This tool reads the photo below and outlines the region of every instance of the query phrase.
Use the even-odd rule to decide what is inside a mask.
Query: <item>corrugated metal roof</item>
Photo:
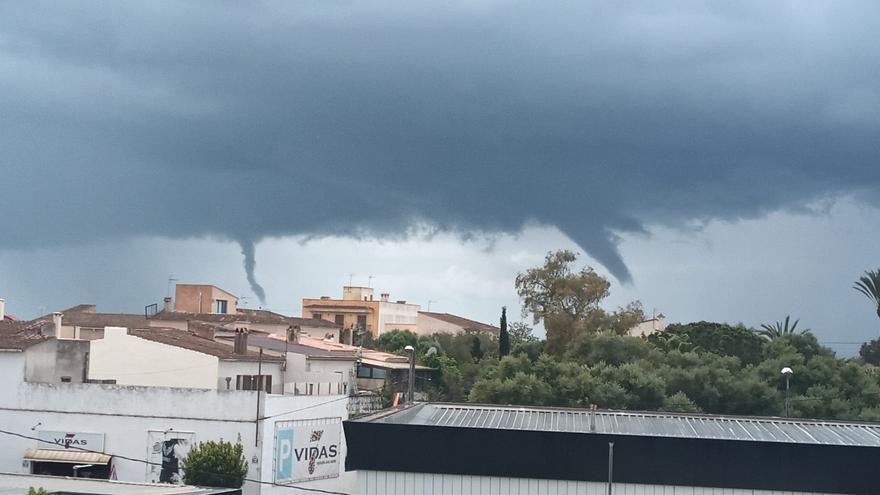
[[[381,422],[468,428],[482,428],[632,435],[815,444],[880,447],[880,424],[733,416],[693,415],[666,413],[615,411],[574,409],[455,404],[421,404],[414,407],[372,419]]]
[[[106,454],[100,453],[71,450],[59,450],[37,449],[30,448],[26,451],[24,459],[32,461],[80,464],[109,464],[111,456]]]

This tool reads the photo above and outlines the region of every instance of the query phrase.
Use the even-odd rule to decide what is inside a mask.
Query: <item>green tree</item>
[[[505,356],[510,354],[510,336],[508,331],[506,311],[506,307],[502,307],[502,311],[500,319],[499,346],[499,358],[503,358]]]
[[[660,409],[662,411],[686,413],[700,413],[704,411],[701,408],[683,392],[679,391],[670,396],[666,397]]]
[[[578,271],[572,268],[577,259],[577,254],[567,249],[548,253],[542,266],[528,269],[525,273],[518,274],[515,281],[515,287],[523,303],[523,317],[531,313],[534,323],[543,322],[547,334],[546,351],[559,356],[574,338],[583,333],[596,333],[601,331],[626,332],[632,325],[644,319],[640,304],[634,303],[614,313],[606,313],[600,306],[600,302],[609,295],[610,283],[590,267],[585,267]]]
[[[486,353],[483,348],[482,342],[477,335],[473,335],[471,341],[471,356],[474,361],[478,361],[482,360]]]
[[[418,344],[419,336],[408,330],[394,329],[382,334],[373,341],[373,349],[396,354],[401,353],[406,346],[410,345],[416,348]]]
[[[248,470],[248,464],[243,454],[243,446],[239,443],[220,441],[200,442],[190,450],[187,456],[182,462],[184,473],[183,479],[185,483],[190,485],[235,488],[241,488]]]
[[[880,338],[878,338],[862,344],[859,351],[859,355],[865,363],[877,366],[880,366]]]
[[[41,487],[36,488],[34,487],[29,487],[27,493],[27,495],[50,495],[50,492],[45,489]]]
[[[533,335],[531,326],[523,322],[515,322],[508,325],[508,333],[511,345],[511,349],[515,349],[517,346],[537,341],[540,339]]]
[[[667,351],[678,350],[683,352],[692,351],[700,353],[708,352],[724,356],[737,356],[743,364],[756,364],[762,360],[762,350],[765,340],[754,332],[742,325],[731,325],[723,323],[701,321],[684,324],[670,324],[664,332],[660,332],[650,335],[647,339],[649,343],[662,350]]]
[[[800,320],[794,320],[793,324],[790,321],[790,316],[786,316],[782,322],[778,321],[773,324],[762,324],[758,334],[771,341],[781,337],[798,333],[803,334],[809,333],[811,329],[805,329],[799,332],[795,331]]]
[[[856,281],[853,288],[863,294],[871,300],[875,308],[878,318],[880,318],[880,269],[872,271],[865,271],[865,274]]]

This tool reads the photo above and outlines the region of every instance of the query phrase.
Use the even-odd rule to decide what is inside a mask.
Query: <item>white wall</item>
[[[65,383],[24,383],[24,356],[20,353],[0,352],[0,423],[2,429],[34,437],[39,430],[103,433],[105,437],[105,453],[147,460],[152,439],[165,434],[192,433],[193,441],[224,440],[242,443],[249,466],[248,479],[269,480],[274,479],[274,430],[276,421],[333,417],[347,418],[347,396],[277,396],[248,391],[226,391],[177,388]],[[38,447],[37,441],[0,434],[0,472],[27,473],[31,467],[22,461],[26,449]],[[145,463],[113,457],[119,480],[148,482],[148,467]],[[304,486],[354,493],[355,474],[340,472],[339,478],[308,482]],[[244,495],[267,493],[273,495],[289,495],[293,491],[288,488],[275,489],[247,481],[243,487]],[[260,432],[257,431],[257,405],[260,401]],[[345,455],[344,435],[341,436],[343,460]],[[258,437],[262,445],[255,445]]]
[[[309,384],[313,384],[312,390],[325,394],[338,393],[342,390],[336,384],[340,383],[345,384],[345,390],[350,390],[355,382],[356,361],[308,359],[306,355],[295,353],[287,353],[287,370],[285,374],[285,393],[292,393],[296,390],[302,394],[307,394],[309,390]]]
[[[340,418],[344,421],[348,419],[347,405],[348,396],[266,396],[265,416],[271,416],[264,423],[262,455],[263,463],[262,482],[274,482],[274,477],[275,423],[301,419]],[[347,450],[344,432],[340,422],[340,468],[339,477],[298,483],[293,486],[357,494],[357,472],[345,472],[344,461]],[[305,492],[282,486],[263,485],[262,495],[288,495]]]
[[[24,382],[25,378],[26,362],[24,352],[0,350],[0,379],[5,383],[11,384]]]
[[[121,385],[159,386],[215,389],[218,385],[218,357],[148,340],[126,334],[128,329],[116,327],[106,327],[104,339],[90,341],[89,372],[89,379],[114,379]]]
[[[667,325],[665,319],[661,318],[659,319],[653,319],[639,323],[628,331],[628,334],[635,337],[648,336],[661,331],[665,330]]]
[[[396,329],[416,331],[418,322],[418,317],[420,306],[415,304],[401,304],[389,302],[379,302],[379,334]]]
[[[374,471],[357,471],[357,489],[354,493],[361,495],[412,495],[435,494],[476,495],[551,495],[563,494],[574,495],[604,495],[608,494],[607,483],[574,481],[544,480],[499,477],[450,475],[426,473],[409,473]],[[835,495],[814,493],[710,488],[615,483],[613,489],[614,495]]]
[[[236,375],[255,375],[260,374],[272,376],[272,393],[278,394],[282,393],[282,388],[283,378],[281,370],[281,363],[277,362],[263,362],[261,372],[259,363],[256,361],[231,361],[221,360],[219,363],[217,382],[213,385],[222,390],[226,390],[226,377],[231,377],[231,382],[230,386],[234,390],[236,386]]]
[[[418,318],[418,326],[417,333],[421,335],[430,335],[436,333],[442,333],[455,334],[460,333],[464,330],[463,327],[444,321],[422,313],[419,313]]]
[[[105,433],[105,452],[140,459],[147,459],[149,446],[148,437],[150,431],[194,432],[194,441],[219,440],[242,441],[247,459],[261,453],[255,445],[256,392],[223,392],[204,390],[88,384],[19,383],[16,387],[3,375],[4,386],[0,391],[0,422],[5,430],[33,436],[40,430]],[[0,472],[27,473],[31,467],[22,464],[25,449],[39,447],[36,441],[0,434]],[[145,463],[114,458],[118,479],[130,481],[147,481],[148,467]],[[246,495],[255,495],[260,492],[257,484],[245,484]],[[250,465],[249,477],[259,478],[260,462]]]

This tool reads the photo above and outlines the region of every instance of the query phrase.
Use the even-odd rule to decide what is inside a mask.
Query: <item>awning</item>
[[[110,462],[111,456],[106,454],[71,450],[53,450],[35,449],[31,448],[26,451],[24,459],[29,461],[67,463],[78,464],[100,464],[105,465]]]

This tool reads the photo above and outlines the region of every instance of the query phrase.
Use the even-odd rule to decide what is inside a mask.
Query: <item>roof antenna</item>
[[[368,288],[372,288],[371,284],[372,280],[374,277],[373,275],[369,275],[368,278]]]
[[[354,274],[352,273],[350,273],[349,282],[348,286],[351,287],[353,282],[353,278]]]
[[[431,305],[432,303],[436,303],[439,301],[434,300],[430,300],[428,301],[427,302],[427,312],[430,312]]]

